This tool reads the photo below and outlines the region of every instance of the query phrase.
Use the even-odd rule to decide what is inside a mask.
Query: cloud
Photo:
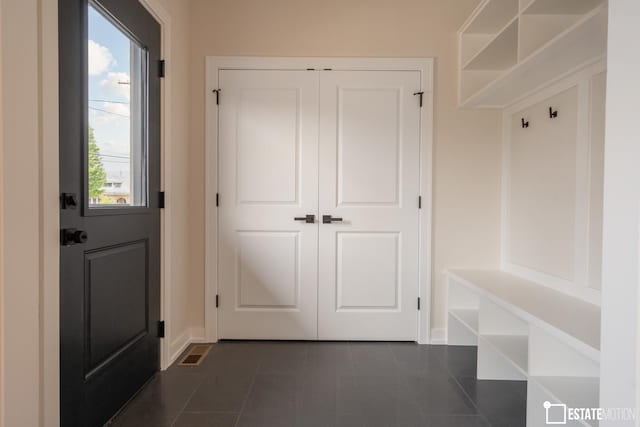
[[[90,110],[90,125],[95,126],[106,125],[110,125],[118,127],[123,126],[128,129],[129,125],[130,109],[128,104],[105,102],[99,102],[93,103],[93,102],[89,104]]]
[[[118,99],[123,99],[130,100],[130,89],[131,87],[130,82],[131,80],[129,74],[122,72],[109,72],[106,79],[102,80],[100,84],[106,96],[110,98],[114,97]]]
[[[115,63],[113,56],[108,48],[97,43],[92,40],[88,40],[88,70],[90,75],[100,75],[112,67]]]
[[[119,156],[129,156],[131,148],[130,143],[128,138],[112,138],[106,140],[101,146],[102,154],[114,155]]]

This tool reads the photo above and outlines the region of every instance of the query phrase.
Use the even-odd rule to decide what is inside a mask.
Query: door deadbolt
[[[62,209],[73,209],[73,210],[77,209],[78,205],[77,196],[75,193],[62,193],[61,196],[61,205]]]

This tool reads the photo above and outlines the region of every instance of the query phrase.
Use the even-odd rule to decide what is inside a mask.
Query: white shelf
[[[604,3],[604,0],[532,0],[522,12],[524,14],[536,14],[540,15],[549,14],[562,15],[585,14]]]
[[[552,395],[559,401],[570,407],[599,407],[599,378],[569,377],[532,377],[531,380],[535,381]]]
[[[511,67],[517,63],[518,55],[518,20],[514,19],[493,38],[474,56],[463,66],[463,70],[505,70]]]
[[[600,336],[600,311],[599,307],[555,290],[501,271],[491,270],[453,270],[448,272],[449,277],[454,280],[457,285],[465,285],[480,296],[508,311],[525,322],[538,327],[591,359],[595,361],[599,360]]]
[[[461,84],[461,88],[460,88],[462,97],[466,99],[468,97],[476,93],[481,89],[485,87],[490,83],[494,81],[500,76],[501,72],[499,71],[464,71],[463,69],[462,74],[463,78]]]
[[[468,309],[452,309],[448,312],[471,331],[476,334],[478,333],[478,310]]]
[[[487,37],[474,38],[468,36],[469,28],[474,29],[475,20],[487,13],[492,2],[483,3],[484,8],[470,19],[460,32],[461,65],[460,76],[460,106],[466,107],[502,108],[517,101],[543,86],[581,68],[604,58],[606,54],[607,26],[607,4],[602,0],[535,0],[521,6],[525,9],[504,23],[504,27],[495,30],[493,37],[487,41]],[[496,72],[492,77],[487,71]]]
[[[481,338],[485,340],[495,347],[500,353],[526,375],[528,370],[528,336],[510,335],[481,335]]]
[[[545,401],[554,404],[564,404],[568,407],[575,408],[600,408],[599,395],[599,379],[590,377],[530,377],[527,386],[527,426],[538,426],[547,425],[544,407]],[[575,426],[596,427],[600,424],[597,420],[584,420],[574,421],[568,420],[566,425]],[[561,413],[556,412],[556,418],[552,421],[562,422]]]
[[[518,14],[518,0],[484,0],[472,14],[461,30],[463,34],[495,34],[508,22]]]
[[[520,19],[520,33],[518,53],[520,59],[524,59],[545,45],[574,24],[582,17],[579,15],[523,15]]]
[[[461,62],[465,64],[478,54],[495,36],[494,34],[461,34],[462,41],[461,48]]]

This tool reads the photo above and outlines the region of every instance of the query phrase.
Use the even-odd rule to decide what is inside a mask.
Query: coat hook
[[[523,128],[528,128],[529,126],[529,121],[525,121],[525,119],[523,118],[521,119],[522,127]]]
[[[552,118],[556,118],[558,115],[558,111],[553,109],[552,107],[549,107],[549,117]]]

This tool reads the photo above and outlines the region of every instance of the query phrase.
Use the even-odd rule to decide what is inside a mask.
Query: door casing
[[[218,215],[215,196],[218,192],[218,113],[217,102],[224,102],[224,92],[219,90],[218,75],[219,70],[247,69],[258,70],[314,70],[407,71],[419,71],[421,76],[422,101],[420,139],[420,181],[421,207],[419,217],[419,294],[421,301],[421,308],[419,312],[418,343],[427,344],[431,342],[430,324],[431,300],[432,214],[432,182],[434,62],[434,58],[325,58],[247,57],[207,57],[206,61],[205,152],[205,338],[211,342],[216,342],[218,338],[217,308],[215,303],[218,292],[218,273],[217,269],[218,257]]]

